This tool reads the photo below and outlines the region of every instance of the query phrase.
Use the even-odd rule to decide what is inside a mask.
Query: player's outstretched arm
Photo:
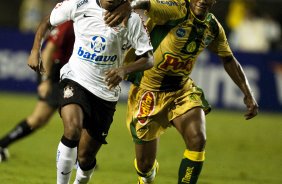
[[[244,98],[244,102],[247,108],[247,112],[245,114],[245,118],[246,120],[250,119],[254,117],[258,114],[258,105],[254,97],[247,79],[245,74],[240,64],[234,56],[230,56],[226,57],[221,57],[222,60],[224,65],[225,70],[238,87],[239,87],[245,96]]]
[[[50,16],[48,16],[44,18],[39,25],[36,32],[35,37],[30,55],[28,59],[28,66],[35,71],[40,72],[44,72],[44,68],[41,62],[40,53],[41,47],[44,40],[45,35],[50,28],[52,27],[50,23]]]

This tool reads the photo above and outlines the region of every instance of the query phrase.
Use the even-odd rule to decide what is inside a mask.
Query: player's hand
[[[132,9],[128,1],[123,2],[125,3],[120,4],[117,8],[110,12],[108,11],[106,11],[104,18],[105,23],[111,27],[113,27],[117,26],[122,23],[122,26],[125,27],[126,27],[129,17],[131,13]]]
[[[42,75],[45,71],[45,70],[43,66],[42,61],[40,57],[40,53],[36,51],[31,51],[30,55],[29,56],[28,61],[27,63],[30,68],[37,72],[40,72]]]
[[[123,80],[125,76],[125,72],[124,69],[120,68],[115,68],[117,69],[112,69],[106,72],[105,75],[106,75],[105,80],[106,81],[108,86],[110,90],[118,85],[119,85],[119,83]]]
[[[244,102],[247,108],[247,111],[244,116],[245,116],[245,119],[248,120],[254,117],[258,114],[258,107],[259,107],[256,101],[253,96],[245,96],[244,98]]]

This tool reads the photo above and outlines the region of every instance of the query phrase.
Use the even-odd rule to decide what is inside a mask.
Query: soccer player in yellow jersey
[[[204,93],[193,81],[189,76],[200,53],[206,48],[218,55],[222,62],[227,73],[244,94],[244,102],[247,108],[245,116],[246,120],[250,119],[257,115],[258,111],[258,105],[253,95],[243,70],[241,66],[234,56],[228,44],[223,28],[213,14],[209,13],[210,10],[215,3],[215,0],[136,0],[131,3],[131,8],[136,9],[143,9],[148,17],[147,25],[150,32],[152,44],[154,49],[154,64],[153,68],[129,77],[128,78],[132,83],[129,93],[127,119],[127,125],[135,143],[136,158],[135,161],[135,167],[139,176],[138,181],[139,184],[152,184],[158,169],[158,163],[156,160],[156,156],[158,140],[167,127],[174,126],[182,136],[186,146],[183,157],[180,164],[178,175],[178,184],[196,184],[205,158],[206,130],[205,115],[210,111],[210,107],[204,97]],[[116,21],[122,20],[125,9],[130,10],[128,3],[125,3],[113,12],[106,13],[105,21],[110,25],[114,25]],[[128,56],[127,59],[133,61],[132,56]]]

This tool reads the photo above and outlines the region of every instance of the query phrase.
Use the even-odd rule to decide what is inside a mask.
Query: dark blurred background
[[[0,27],[5,28],[10,28],[17,29],[21,27],[22,21],[25,21],[26,19],[33,20],[37,22],[43,17],[41,16],[47,15],[51,10],[57,2],[61,2],[58,0],[9,0],[7,1],[3,1],[1,2],[0,11]]]
[[[282,0],[218,0],[212,11],[214,13],[225,29],[228,38],[232,37],[230,41],[233,42],[234,33],[237,40],[239,39],[237,35],[239,34],[236,30],[243,21],[243,20],[250,19],[250,13],[253,19],[260,19],[261,24],[265,25],[264,29],[271,29],[262,34],[268,34],[268,39],[264,40],[264,42],[270,42],[270,47],[264,49],[269,50],[282,50],[281,42],[282,38],[281,30],[282,24],[282,13],[281,9],[282,5]],[[0,28],[18,29],[24,32],[31,32],[35,30],[39,22],[43,16],[47,15],[57,2],[60,2],[57,0],[11,0],[7,1],[2,1],[0,9]],[[240,50],[240,45],[236,44],[233,49]],[[257,32],[258,30],[254,28],[253,32]],[[268,22],[272,22],[271,26],[269,26]],[[264,35],[257,35],[263,37]]]

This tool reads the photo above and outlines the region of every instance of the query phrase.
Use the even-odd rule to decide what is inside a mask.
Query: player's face
[[[120,4],[122,0],[101,0],[100,3],[101,3],[101,7],[105,9],[106,10],[111,11],[115,8]]]
[[[203,20],[204,20],[206,16],[209,12],[212,7],[216,1],[217,0],[190,0],[190,8],[191,10],[198,19]]]

